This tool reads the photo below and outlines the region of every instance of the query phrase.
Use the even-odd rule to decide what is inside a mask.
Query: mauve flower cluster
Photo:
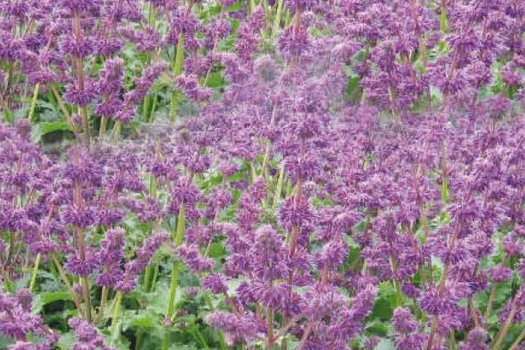
[[[2,280],[0,283],[0,331],[3,335],[15,340],[13,344],[9,345],[7,349],[12,350],[51,350],[53,345],[58,341],[58,334],[54,332],[46,326],[44,324],[41,316],[32,315],[31,309],[33,300],[33,297],[30,291],[26,289],[21,289],[14,295],[4,292],[4,284]]]
[[[31,83],[64,85],[64,100],[80,109],[84,134],[90,134],[83,109],[89,107],[102,117],[129,122],[153,83],[169,66],[158,56],[171,59],[172,72],[165,76],[184,93],[196,111],[179,130],[161,123],[142,128],[139,141],[70,147],[63,159],[50,159],[30,141],[31,129],[28,122],[0,126],[0,230],[5,233],[0,248],[0,264],[4,277],[16,281],[37,261],[58,271],[79,313],[67,323],[77,333],[76,349],[106,348],[93,322],[93,295],[102,294],[96,319],[104,318],[104,305],[110,292],[115,292],[114,306],[137,286],[142,270],[152,268],[153,255],[166,242],[171,270],[143,275],[143,289],[147,292],[154,279],[172,275],[165,325],[175,324],[181,264],[199,279],[201,289],[189,288],[187,294],[203,293],[207,302],[204,322],[222,333],[227,346],[310,349],[373,349],[382,338],[398,349],[517,349],[525,335],[519,328],[525,325],[525,156],[525,117],[520,107],[523,91],[525,5],[520,1],[431,1],[334,0],[323,6],[314,1],[294,0],[228,11],[233,1],[216,2],[216,16],[201,15],[213,5],[200,1],[148,1],[149,18],[144,17],[139,2],[64,1],[35,3],[35,10],[2,1],[2,11],[8,14],[2,22],[0,60],[19,64]],[[26,304],[7,294],[0,331],[23,348],[30,332],[47,338],[40,317],[31,315]],[[150,58],[137,66],[141,77],[129,76],[129,55],[121,49],[129,42]],[[288,11],[270,34],[267,15],[281,5]],[[18,38],[17,25],[33,21],[38,24]],[[209,86],[218,75],[227,82],[220,93]],[[18,309],[26,323],[13,324],[12,310]],[[172,93],[169,109],[173,114],[181,97]],[[155,15],[166,20],[168,28],[153,25]],[[57,15],[53,22],[42,11]],[[118,324],[113,315],[112,333]]]
[[[379,287],[389,284],[395,292],[393,317],[396,347],[407,349],[437,349],[446,346],[452,333],[468,333],[461,347],[487,346],[489,339],[498,348],[507,330],[502,326],[488,339],[488,319],[496,310],[502,325],[522,320],[517,312],[522,302],[518,294],[505,305],[495,305],[491,291],[517,273],[517,261],[523,258],[522,238],[513,229],[522,226],[523,164],[518,155],[524,142],[521,115],[508,119],[508,107],[498,109],[493,103],[477,104],[467,113],[429,112],[422,118],[403,111],[429,90],[428,79],[409,62],[419,43],[411,49],[401,49],[381,36],[369,34],[380,46],[369,47],[373,67],[398,74],[401,80],[416,76],[422,89],[398,88],[407,83],[376,76],[386,102],[372,107],[365,104],[346,106],[337,100],[346,85],[341,65],[353,55],[344,55],[343,44],[323,38],[281,38],[280,52],[285,58],[284,66],[269,55],[241,65],[227,60],[225,73],[232,83],[225,90],[222,107],[214,103],[202,109],[199,118],[188,122],[187,146],[216,159],[224,176],[231,176],[223,159],[237,159],[252,166],[251,177],[244,183],[230,183],[241,190],[234,222],[221,222],[217,216],[192,216],[186,243],[179,251],[187,265],[202,277],[202,286],[224,301],[230,311],[216,310],[205,319],[209,324],[223,331],[229,344],[264,342],[268,349],[289,334],[299,341],[299,348],[346,348],[355,335],[366,335],[361,326],[378,298],[384,298]],[[224,265],[212,262],[207,255],[209,243],[222,238],[229,252]],[[439,31],[439,18],[429,11],[422,11],[428,19],[421,20],[418,35],[429,30]],[[386,13],[389,5],[373,2],[376,7],[355,4],[362,16]],[[397,122],[380,123],[382,108],[393,110],[400,117]],[[500,248],[516,257],[485,267],[482,259],[497,260]],[[295,34],[304,27],[302,21],[296,20],[286,30]],[[360,255],[347,266],[351,247],[357,247]],[[479,305],[479,295],[490,295],[487,303]],[[407,52],[406,62],[395,57],[397,52]],[[349,47],[358,51],[359,44],[348,42]],[[365,97],[374,98],[365,85]],[[503,242],[498,238],[511,227]],[[396,10],[411,11],[402,4]],[[369,30],[378,30],[371,22]]]
[[[98,334],[96,328],[90,323],[82,319],[78,318],[71,318],[68,322],[69,326],[74,330],[78,342],[72,345],[72,350],[113,350],[114,348],[107,346],[104,342],[103,337]]]
[[[95,285],[127,294],[135,288],[138,277],[149,264],[155,253],[170,236],[159,228],[145,232],[135,229],[132,235],[123,224],[124,220],[135,220],[145,224],[156,222],[163,214],[160,201],[149,194],[143,180],[142,167],[144,163],[132,147],[120,149],[110,146],[94,149],[90,152],[80,147],[73,147],[68,150],[66,159],[49,159],[39,147],[30,141],[31,125],[23,118],[13,127],[1,123],[0,131],[1,154],[0,158],[1,228],[2,234],[0,257],[3,275],[8,287],[22,278],[31,265],[38,269],[40,262],[46,266],[52,265],[61,270],[62,282],[67,286],[80,315],[91,321],[92,308],[90,301]],[[5,319],[6,325],[0,331],[14,340],[25,341],[28,332],[43,335],[39,327],[43,327],[40,317],[32,317],[30,311],[31,292],[21,289],[29,298],[15,318],[6,306]],[[71,277],[87,280],[80,289],[71,288]],[[16,311],[18,306],[13,304],[11,311]],[[27,319],[28,325],[18,320]],[[100,345],[92,344],[93,349]]]

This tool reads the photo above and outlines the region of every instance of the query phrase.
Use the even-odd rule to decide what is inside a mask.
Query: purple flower
[[[418,329],[419,325],[412,314],[408,308],[398,307],[394,310],[393,317],[393,324],[394,328],[397,332],[405,334],[414,332]]]
[[[258,339],[260,331],[260,326],[257,324],[255,315],[247,312],[241,315],[236,315],[220,311],[215,311],[205,317],[205,322],[211,326],[220,330],[225,334],[228,345],[231,346],[240,342],[250,343]]]
[[[477,327],[468,332],[467,340],[461,343],[460,348],[462,350],[489,350],[489,345],[487,344],[488,336],[487,332],[484,328]]]
[[[286,58],[297,57],[307,52],[309,45],[309,36],[307,30],[302,26],[295,27],[293,26],[289,26],[280,37],[278,43],[279,50]]]
[[[213,273],[205,277],[202,282],[202,286],[207,289],[209,289],[212,293],[217,294],[223,293],[227,292],[228,288],[224,282],[224,277],[217,273]]]
[[[69,103],[80,106],[87,106],[96,99],[97,95],[97,89],[96,85],[92,80],[88,80],[82,88],[75,83],[68,84],[66,87],[66,91],[63,96],[65,100]]]
[[[97,330],[94,325],[82,319],[75,317],[68,319],[68,324],[75,332],[76,337],[78,342],[73,345],[72,349],[75,350],[96,349],[107,350],[111,350],[115,349],[106,345],[102,336],[98,334]]]
[[[279,220],[282,225],[286,230],[291,231],[293,227],[301,228],[309,224],[313,219],[314,215],[310,206],[307,200],[303,197],[297,198],[295,197],[291,197],[284,202],[279,211]]]

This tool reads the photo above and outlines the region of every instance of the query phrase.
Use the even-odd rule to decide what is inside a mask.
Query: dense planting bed
[[[521,0],[237,0],[203,1],[191,0],[0,0],[0,323],[0,349],[107,349],[422,350],[525,350],[525,242],[525,3]]]

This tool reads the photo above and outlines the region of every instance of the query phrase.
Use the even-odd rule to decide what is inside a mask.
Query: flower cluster
[[[13,341],[9,349],[47,349],[57,342],[52,304],[58,298],[68,317],[56,330],[77,335],[73,349],[109,349],[100,332],[108,327],[113,342],[167,350],[185,328],[202,348],[374,349],[379,343],[399,349],[519,349],[525,336],[525,210],[524,40],[525,8],[523,1],[413,1],[357,0],[202,1],[0,1],[0,104],[7,123],[0,123],[0,271],[3,277],[0,298],[0,332]],[[66,130],[82,141],[54,155],[32,142],[50,129]],[[43,294],[37,316],[31,313],[31,297]],[[96,143],[90,133],[98,129]]]

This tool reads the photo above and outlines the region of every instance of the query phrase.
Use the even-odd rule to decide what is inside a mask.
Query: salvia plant
[[[520,0],[105,0],[0,0],[0,348],[12,350],[228,349],[295,350],[525,350],[525,3]]]

